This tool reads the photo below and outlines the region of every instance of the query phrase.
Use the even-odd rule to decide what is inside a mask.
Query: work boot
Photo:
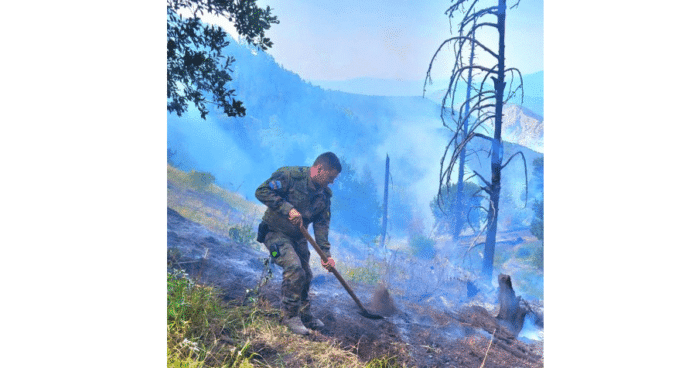
[[[316,318],[310,314],[311,315],[302,315],[301,319],[305,326],[311,329],[315,330],[323,328],[324,326],[323,322],[320,319]]]
[[[303,325],[302,321],[299,316],[297,316],[290,318],[286,318],[283,320],[283,324],[287,326],[292,332],[301,335],[307,335],[311,332]]]

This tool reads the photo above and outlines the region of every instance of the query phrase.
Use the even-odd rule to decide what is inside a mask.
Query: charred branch
[[[524,102],[524,94],[523,81],[521,73],[518,68],[508,68],[504,73],[509,73],[511,77],[510,88],[507,99],[505,100],[506,104],[510,99],[514,97],[518,90],[521,92],[521,101]],[[512,87],[515,82],[515,74],[516,72],[519,78],[519,83],[513,92]]]
[[[492,142],[493,140],[494,139],[490,137],[479,133],[473,133],[472,135],[475,137],[481,138]]]
[[[486,209],[482,206],[472,206],[474,207],[470,207],[469,211],[467,213],[467,222],[469,226],[473,229],[477,228],[471,223],[470,216],[472,211],[479,209],[486,211]]]
[[[479,165],[482,165],[481,160],[479,156],[479,153],[484,152],[489,152],[482,149],[479,149],[475,150],[470,150],[468,154],[466,155],[467,157],[471,156],[475,156],[478,161]]]
[[[461,121],[468,121],[472,115],[478,114],[480,116],[488,111],[487,109],[495,107],[495,103],[490,104],[482,104],[490,100],[494,100],[496,96],[492,96],[481,98],[482,93],[476,97],[479,97],[477,102],[471,107],[468,113],[463,116],[463,112],[464,106],[460,107],[459,111],[458,120]],[[473,124],[480,125],[481,122],[476,122]],[[474,129],[469,130],[473,131]]]
[[[445,186],[450,185],[451,176],[455,165],[459,158],[459,154],[464,146],[475,137],[479,137],[490,141],[493,140],[489,137],[479,133],[469,133],[463,141],[456,145],[454,143],[457,139],[458,135],[458,131],[450,140],[440,161],[440,178],[439,183],[442,188],[444,180]],[[452,145],[454,148],[450,160],[445,166],[445,160],[447,159],[449,150]],[[472,131],[485,121],[495,117],[491,115],[483,120],[478,122],[476,126],[472,130]],[[484,179],[485,182],[490,186]]]
[[[474,1],[470,6],[467,13],[462,21],[459,26],[459,34],[463,33],[463,31],[469,24],[477,19],[487,15],[495,16],[498,10],[498,6],[490,7],[486,8],[482,10],[476,11],[473,9],[478,1]],[[447,10],[451,15],[453,11],[449,12],[463,3],[459,1]]]
[[[486,188],[490,188],[492,185],[479,173],[475,171],[472,172],[483,181],[486,186],[481,189],[490,194],[488,189]]]

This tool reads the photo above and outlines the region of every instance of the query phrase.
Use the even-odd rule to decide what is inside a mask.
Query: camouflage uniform
[[[289,220],[289,211],[294,208],[302,215],[304,227],[313,222],[315,239],[326,256],[330,258],[330,244],[328,240],[330,217],[330,200],[333,192],[327,187],[323,188],[310,180],[310,167],[282,167],[273,173],[271,177],[258,187],[255,194],[257,198],[268,207],[262,221],[268,225],[268,231],[263,242],[272,254],[275,249],[278,255],[273,258],[274,262],[283,268],[282,301],[285,316],[289,318],[300,315],[303,320],[310,316],[309,310],[310,306],[308,295],[312,274],[309,264],[310,255],[307,242],[297,226],[293,225]]]

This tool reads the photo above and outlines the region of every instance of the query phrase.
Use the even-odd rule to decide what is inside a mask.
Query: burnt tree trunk
[[[493,78],[495,91],[495,109],[494,136],[492,141],[491,164],[491,185],[489,189],[490,199],[487,220],[487,224],[488,228],[486,237],[482,267],[482,274],[487,283],[492,277],[494,254],[496,241],[497,225],[499,214],[499,200],[501,188],[502,152],[502,119],[503,97],[505,86],[504,40],[505,32],[506,4],[506,0],[499,0],[498,24],[499,40],[497,78]]]
[[[525,306],[521,305],[521,297],[516,296],[511,283],[511,277],[508,275],[500,274],[498,277],[499,288],[498,293],[498,298],[500,306],[499,312],[496,318],[502,326],[506,328],[516,337],[523,328],[524,320],[528,310]]]

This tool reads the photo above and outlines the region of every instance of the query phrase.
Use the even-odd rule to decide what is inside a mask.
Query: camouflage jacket
[[[303,216],[303,223],[306,228],[313,222],[315,240],[328,258],[330,254],[330,245],[328,238],[330,219],[330,210],[332,191],[328,188],[322,188],[311,181],[309,167],[296,167],[283,167],[274,172],[271,177],[258,187],[255,193],[256,198],[268,207],[263,217],[263,221],[267,223],[271,231],[281,232],[290,237],[298,240],[304,238],[298,227],[289,222],[289,211],[294,208]]]

